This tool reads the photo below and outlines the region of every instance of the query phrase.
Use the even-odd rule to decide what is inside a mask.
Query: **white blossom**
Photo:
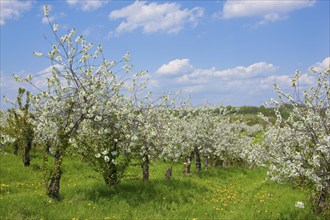
[[[301,209],[305,208],[304,203],[300,201],[297,201],[295,205],[295,207],[299,208],[303,208]]]

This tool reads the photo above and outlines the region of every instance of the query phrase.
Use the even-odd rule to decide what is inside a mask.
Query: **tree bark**
[[[13,147],[14,149],[13,153],[14,155],[18,155],[19,146],[18,143],[15,142]]]
[[[167,179],[171,179],[172,175],[172,166],[168,168],[165,173],[165,178]]]
[[[47,141],[46,146],[46,150],[45,151],[48,156],[50,152],[51,145],[49,141]]]
[[[197,173],[200,173],[201,169],[201,161],[200,152],[197,145],[196,147],[195,145],[194,151],[195,149],[196,159],[196,169]]]
[[[117,156],[118,155],[112,155],[111,153],[110,161],[108,162],[109,164],[109,169],[107,173],[105,174],[104,178],[107,185],[117,185],[120,181],[118,173],[118,170],[116,165],[112,163],[112,160],[116,160]],[[117,145],[115,142],[114,147],[111,151],[117,151]]]
[[[59,200],[60,196],[59,192],[60,188],[60,181],[62,173],[61,168],[62,160],[62,156],[60,150],[56,150],[55,154],[54,155],[54,160],[55,158],[53,169],[51,174],[50,183],[47,190],[47,195],[52,198],[58,200]]]
[[[24,150],[23,158],[23,162],[24,166],[30,166],[30,153],[32,146],[32,141],[29,140],[27,143],[27,144]]]
[[[149,179],[149,158],[146,156],[144,156],[145,160],[142,164],[142,170],[143,174],[142,172],[143,176],[143,181],[148,181]]]
[[[194,152],[195,151],[191,152],[190,156],[186,158],[186,161],[184,165],[184,173],[185,175],[189,175],[190,173],[191,165],[192,159],[193,161]]]
[[[316,204],[315,203],[316,207],[315,208],[317,213],[320,213],[325,211],[326,211],[326,209],[330,208],[328,207],[329,197],[329,190],[328,192],[327,188],[325,188],[317,195],[315,200]]]
[[[209,159],[206,155],[204,158],[204,163],[205,169],[207,172],[208,169]]]
[[[104,175],[104,179],[107,185],[112,185],[110,186],[117,185],[119,183],[118,172],[116,167],[113,163],[111,166],[110,164],[109,171]]]

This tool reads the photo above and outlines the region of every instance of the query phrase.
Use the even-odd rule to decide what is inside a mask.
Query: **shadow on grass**
[[[234,179],[241,179],[242,177],[247,178],[265,178],[266,176],[266,171],[263,169],[251,169],[239,167],[219,167],[217,168],[211,168],[207,171],[203,171],[199,173],[200,174],[195,173],[200,179],[211,178],[218,178],[222,180],[225,180],[230,181]]]
[[[105,185],[100,183],[96,183],[92,186],[87,189],[77,189],[76,193],[80,194],[84,194],[86,199],[97,203],[99,199],[100,200],[104,200],[123,201],[127,202],[130,206],[134,207],[142,205],[145,203],[177,203],[175,204],[186,203],[192,201],[196,196],[200,196],[204,193],[208,192],[208,188],[204,186],[201,186],[189,180],[190,179],[182,180],[175,179],[167,180],[163,180],[150,180],[146,182],[139,180],[126,180],[118,185],[113,187],[109,187]]]

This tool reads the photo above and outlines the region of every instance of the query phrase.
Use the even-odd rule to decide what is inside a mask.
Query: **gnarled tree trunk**
[[[54,155],[54,164],[53,169],[51,174],[50,183],[47,190],[47,195],[52,198],[58,200],[60,197],[60,192],[59,194],[60,186],[60,181],[62,173],[61,169],[62,159],[62,154],[60,150],[56,150],[55,154]]]
[[[316,212],[319,213],[323,212],[330,208],[329,205],[329,201],[330,197],[329,192],[329,188],[325,188],[315,196],[314,201],[314,207]]]
[[[143,181],[148,181],[149,179],[149,160],[148,156],[144,156],[145,159],[142,164],[142,169]]]
[[[30,166],[30,153],[32,146],[32,140],[29,140],[27,143],[27,144],[24,150],[23,156],[22,160],[23,158],[23,162],[24,166]]]
[[[200,173],[201,169],[201,161],[200,152],[198,146],[195,146],[194,149],[196,156],[196,169],[197,173]]]
[[[190,173],[191,165],[192,159],[193,161],[194,152],[195,151],[191,152],[190,156],[186,158],[186,162],[184,164],[184,173],[185,175],[189,175]]]

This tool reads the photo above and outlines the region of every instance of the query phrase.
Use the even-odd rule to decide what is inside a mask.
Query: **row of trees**
[[[48,88],[35,95],[27,92],[25,106],[22,100],[25,90],[20,88],[17,101],[18,106],[8,111],[1,135],[2,142],[10,141],[24,150],[23,163],[29,165],[29,152],[33,142],[35,146],[44,146],[54,158],[54,162],[47,177],[47,195],[59,200],[60,184],[62,173],[62,161],[67,155],[78,154],[103,175],[106,184],[114,185],[119,183],[131,161],[138,162],[141,166],[143,180],[149,180],[149,166],[151,162],[161,159],[169,161],[182,161],[184,165],[184,173],[189,174],[192,160],[195,159],[197,173],[202,170],[202,160],[206,169],[212,164],[217,165],[268,166],[270,178],[279,181],[288,180],[299,181],[300,184],[309,184],[314,193],[313,198],[315,206],[319,211],[324,211],[329,207],[330,167],[330,113],[329,106],[330,98],[329,81],[330,69],[318,74],[318,85],[305,92],[303,97],[294,97],[284,93],[276,86],[280,102],[273,101],[274,106],[290,102],[290,116],[283,118],[277,107],[275,113],[277,119],[275,123],[268,123],[268,118],[261,115],[267,125],[265,132],[260,125],[250,126],[240,120],[231,120],[228,109],[223,107],[214,108],[207,106],[200,108],[192,108],[188,102],[178,102],[172,94],[165,94],[155,97],[145,91],[147,82],[143,71],[132,75],[128,53],[119,62],[111,61],[104,58],[101,44],[93,51],[93,44],[89,43],[73,29],[62,37],[58,36],[58,24],[50,24],[54,35],[53,41],[48,39],[52,49],[45,55],[38,52],[33,53],[39,57],[44,57],[50,60],[52,67],[51,76],[47,77]],[[299,72],[292,80],[292,87],[298,91]],[[33,83],[33,76],[21,79],[15,76],[17,80]],[[256,133],[264,134],[263,138],[255,139]],[[45,15],[48,19],[48,7],[44,7]],[[118,68],[118,64],[123,64],[122,68]]]

